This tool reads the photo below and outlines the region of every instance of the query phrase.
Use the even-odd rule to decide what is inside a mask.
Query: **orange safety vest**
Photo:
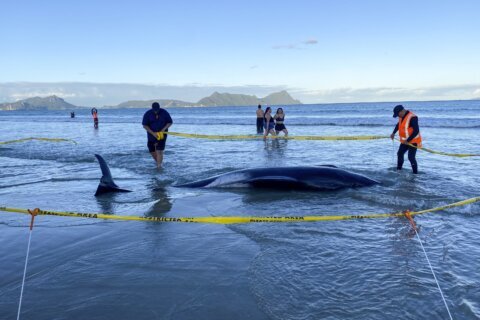
[[[399,118],[398,126],[400,139],[402,142],[407,140],[413,132],[413,128],[410,127],[410,119],[417,116],[412,112],[410,110],[407,115],[403,118]],[[418,148],[422,146],[422,139],[419,131],[417,136],[408,142],[412,144],[416,143]]]

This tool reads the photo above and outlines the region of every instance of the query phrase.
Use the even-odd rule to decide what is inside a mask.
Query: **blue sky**
[[[143,84],[167,87],[210,87],[245,88],[244,93],[261,94],[267,89],[284,88],[305,102],[379,101],[396,97],[399,93],[410,100],[435,98],[434,93],[441,98],[466,99],[480,97],[480,1],[333,1],[130,1],[39,1],[3,0],[0,13],[0,84],[21,82],[42,83],[57,83],[71,82],[111,84],[120,83]]]

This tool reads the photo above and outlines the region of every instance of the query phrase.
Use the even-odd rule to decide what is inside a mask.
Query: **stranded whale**
[[[379,183],[365,176],[331,166],[299,166],[297,167],[274,167],[247,169],[234,171],[197,181],[178,185],[175,187],[195,188],[218,187],[227,187],[225,186],[240,187],[270,188],[279,189],[306,190],[306,189],[317,190],[333,190],[350,187],[357,187],[370,186]]]
[[[271,168],[259,168],[239,170],[226,173],[201,180],[183,184],[175,185],[175,187],[192,188],[240,187],[268,188],[298,190],[315,190],[324,191],[358,187],[369,186],[380,183],[363,175],[358,174],[332,166],[326,165],[322,166],[277,167]],[[104,159],[100,155],[95,155],[99,162],[103,174],[95,196],[108,192],[122,192],[129,191],[121,189],[114,183],[107,165]]]

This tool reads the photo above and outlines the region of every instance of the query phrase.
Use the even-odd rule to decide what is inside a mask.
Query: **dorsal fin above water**
[[[95,154],[95,156],[99,163],[102,172],[102,176],[96,192],[95,195],[96,196],[106,193],[113,192],[130,192],[130,190],[122,189],[117,186],[114,181],[109,168],[106,162],[103,158],[103,157],[97,154]]]

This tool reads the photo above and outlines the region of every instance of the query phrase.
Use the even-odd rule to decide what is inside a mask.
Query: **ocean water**
[[[447,319],[448,315],[422,250],[407,220],[402,218],[304,223],[269,223],[224,225],[124,222],[49,216],[38,216],[33,231],[22,309],[21,319]],[[107,110],[99,109],[100,127],[95,131],[89,110],[76,110],[76,118],[70,120],[69,111],[17,112],[0,112],[0,141],[30,137],[73,138],[78,144],[34,141],[0,146],[0,206],[62,211],[110,213],[120,215],[180,217],[185,216],[245,216],[340,215],[386,213],[430,208],[480,195],[479,158],[453,158],[418,151],[419,175],[413,176],[407,158],[402,172],[393,171],[395,146],[389,139],[370,141],[227,141],[188,139],[170,136],[167,141],[164,168],[158,171],[146,148],[146,134],[140,123],[144,110]],[[454,319],[480,319],[480,204],[474,204],[415,217],[420,235]],[[171,186],[239,169],[278,166],[314,165],[330,164],[369,176],[382,183],[372,187],[326,192],[257,190],[236,188],[184,189]],[[291,135],[389,135],[396,123],[392,116],[393,103],[285,106],[285,123]],[[404,105],[418,115],[425,147],[445,152],[480,153],[480,101],[449,101],[445,102],[409,102]],[[29,231],[29,216],[0,211],[0,319],[16,318]],[[255,107],[179,108],[169,109],[174,121],[172,131],[208,134],[254,134],[255,130]],[[104,155],[119,186],[135,192],[93,197],[101,174],[93,153]]]

